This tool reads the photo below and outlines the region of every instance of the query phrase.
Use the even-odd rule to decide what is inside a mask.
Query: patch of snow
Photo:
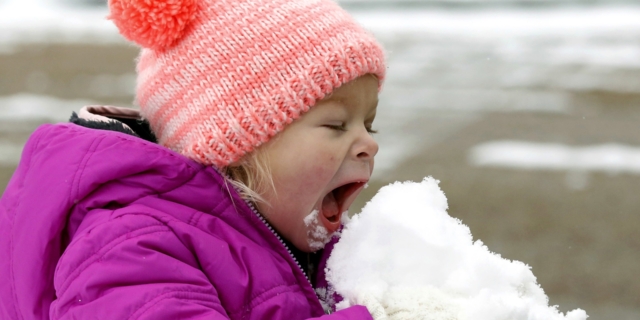
[[[8,0],[0,3],[0,44],[6,45],[28,43],[112,43],[116,42],[124,43],[124,39],[119,35],[114,24],[106,18],[108,11],[107,7],[81,7],[64,6],[56,1],[46,0]]]
[[[355,11],[351,12],[361,24],[374,33],[384,35],[402,33],[424,33],[463,36],[476,39],[481,38],[496,38],[520,36],[560,35],[591,36],[606,32],[620,32],[626,30],[640,31],[640,8],[636,6],[610,6],[612,7],[558,8],[542,10],[531,10],[526,8],[510,9],[468,10],[426,9],[404,9],[369,11]]]
[[[553,143],[540,143],[520,141],[494,141],[477,145],[470,150],[468,159],[469,163],[475,166],[503,167],[530,170],[564,170],[575,172],[601,171],[614,174],[623,173],[640,174],[640,147],[612,143],[592,146],[583,146],[579,147]],[[578,189],[583,188],[586,183],[586,178],[579,173],[568,177],[568,183],[574,186]]]
[[[0,120],[21,121],[30,121],[28,120],[59,122],[67,121],[73,111],[77,111],[85,105],[95,105],[96,102],[88,100],[64,100],[48,96],[28,94],[17,94],[10,96],[0,97]]]
[[[495,59],[517,63],[531,63],[557,66],[581,64],[614,68],[627,67],[640,68],[640,49],[636,41],[640,33],[640,7],[614,5],[606,7],[560,8],[549,8],[541,10],[526,8],[467,10],[454,10],[426,8],[350,11],[355,18],[385,44],[391,57],[398,48],[394,44],[403,39],[412,43],[424,43],[423,48],[415,46],[420,59],[407,59],[408,67],[401,71],[409,78],[420,70],[415,63],[434,63],[464,58],[479,64],[480,58],[474,55],[487,48],[492,55],[484,58],[488,61]],[[448,48],[457,50],[452,52],[453,56],[442,56],[440,51]],[[464,52],[470,53],[468,57],[459,57]]]
[[[316,251],[322,249],[331,239],[331,235],[328,231],[322,224],[318,216],[320,211],[314,209],[310,214],[306,216],[303,220],[307,228],[307,239],[309,247],[312,251]]]
[[[390,319],[423,319],[440,320],[444,319],[475,320],[583,320],[588,317],[583,310],[577,309],[564,315],[558,311],[556,306],[549,306],[547,297],[528,266],[521,262],[508,260],[492,252],[479,240],[474,242],[469,228],[447,214],[447,199],[438,186],[438,181],[430,177],[419,183],[409,182],[397,183],[381,188],[375,197],[346,226],[327,263],[327,279],[336,292],[345,298],[339,307],[345,307],[359,303],[381,307]]]
[[[335,305],[334,296],[334,292],[331,291],[325,288],[316,288],[315,291],[318,298],[319,299],[325,313],[328,314],[332,311],[332,306]]]

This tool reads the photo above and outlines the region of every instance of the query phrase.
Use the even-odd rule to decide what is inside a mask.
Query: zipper
[[[266,220],[258,211],[255,207],[253,203],[245,201],[253,212],[263,223],[280,242],[287,251],[302,273],[307,281],[307,282],[311,287],[313,289],[311,282],[306,273],[297,259],[293,254],[289,247],[285,243],[280,236]]]
[[[302,267],[299,262],[293,254],[287,245],[282,239],[279,234],[275,231],[271,225],[260,213],[256,208],[252,202],[245,201],[249,206],[251,210],[269,230],[278,240],[287,251],[289,255],[293,260],[304,277],[311,288],[311,289],[320,303],[320,305],[326,316],[327,315],[332,313],[332,308],[325,304],[325,300],[319,297],[318,293],[311,283],[311,281]]]
[[[316,297],[320,302],[321,308],[326,315],[333,313],[331,307],[325,306],[324,300],[319,297],[308,276],[306,272],[305,272],[297,258],[293,255],[292,251],[282,239],[280,235],[276,232],[270,224],[258,211],[253,203],[242,199],[248,206],[254,214],[264,225],[278,240],[288,253],[297,266],[299,270],[307,281],[307,283]],[[225,183],[231,180],[227,175],[216,168],[213,168],[225,179]],[[236,185],[231,184],[234,190],[239,194],[239,190],[234,186]]]
[[[255,207],[253,203],[242,199],[249,207],[252,211],[268,229],[279,241],[283,246],[296,264],[301,272],[314,292],[315,294],[315,290],[308,276],[297,259],[293,254],[289,247],[285,243],[280,236],[259,212]],[[213,168],[225,179],[225,183],[231,180],[227,175],[216,168]],[[240,191],[231,183],[229,183],[239,195]]]
[[[297,259],[293,254],[290,249],[285,243],[280,236],[259,212],[255,207],[253,203],[245,201],[253,212],[263,223],[280,242],[287,251],[289,255],[293,260],[296,264],[301,272],[304,276],[319,302],[326,316],[327,315],[332,313],[332,309],[327,305],[326,307],[324,300],[319,297],[308,276]]]

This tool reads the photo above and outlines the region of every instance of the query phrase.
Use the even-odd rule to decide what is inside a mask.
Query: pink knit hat
[[[161,144],[201,163],[223,167],[237,160],[283,130],[285,126],[298,118],[319,100],[343,84],[365,74],[375,74],[381,85],[385,75],[384,51],[375,39],[355,22],[351,16],[331,0],[109,0],[112,19],[123,35],[143,47],[137,64],[138,78],[136,99],[143,115],[147,119]]]

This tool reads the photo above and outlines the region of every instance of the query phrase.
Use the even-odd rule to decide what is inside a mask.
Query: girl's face
[[[268,222],[283,236],[301,250],[308,252],[315,251],[323,247],[340,225],[341,218],[368,181],[374,167],[374,158],[379,148],[371,134],[371,128],[375,117],[378,100],[378,80],[369,74],[338,87],[329,97],[320,101],[299,119],[291,124],[262,147],[269,161],[274,187],[261,193],[266,203],[258,204],[258,208]]]

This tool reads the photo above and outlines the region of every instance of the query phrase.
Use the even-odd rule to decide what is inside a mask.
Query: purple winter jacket
[[[71,123],[41,126],[29,140],[24,149],[21,161],[0,201],[0,319],[304,319],[318,317],[322,319],[372,319],[365,307],[357,306],[326,315],[310,283],[280,240],[215,169],[201,165],[163,147],[123,133],[85,128]],[[326,282],[322,271],[320,282]]]

